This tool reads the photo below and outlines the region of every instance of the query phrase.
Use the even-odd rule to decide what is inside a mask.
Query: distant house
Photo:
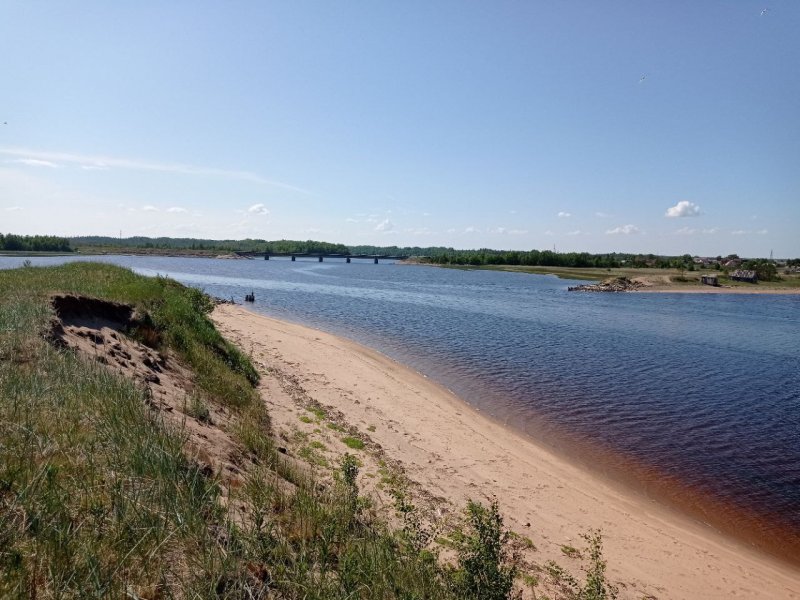
[[[736,259],[732,259],[724,263],[725,268],[736,268],[741,265],[741,261]]]
[[[701,283],[707,285],[715,286],[715,287],[719,286],[718,277],[716,274],[712,274],[708,275],[701,275]]]
[[[756,271],[752,270],[737,270],[732,272],[729,276],[732,280],[742,281],[750,283],[757,283],[757,276]]]

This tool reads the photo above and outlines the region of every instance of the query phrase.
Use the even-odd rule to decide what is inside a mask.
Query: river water
[[[583,294],[566,292],[571,282],[553,277],[486,271],[467,271],[371,262],[262,260],[239,261],[191,258],[118,256],[93,258],[131,267],[144,275],[162,274],[220,297],[242,301],[245,293],[255,292],[254,311],[340,334],[378,350],[442,383],[476,408],[604,474],[627,483],[636,490],[687,510],[691,515],[795,562],[800,561],[800,296],[680,294]],[[19,265],[23,259],[0,257],[0,269]],[[31,258],[34,264],[53,264],[74,258]]]

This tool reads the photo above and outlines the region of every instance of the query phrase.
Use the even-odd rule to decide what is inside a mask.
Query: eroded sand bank
[[[561,545],[581,546],[580,532],[602,527],[610,579],[624,583],[620,598],[639,598],[647,594],[660,598],[713,599],[719,598],[776,599],[800,598],[800,572],[692,520],[592,474],[524,437],[484,417],[444,388],[399,363],[351,341],[312,329],[258,315],[238,306],[222,305],[212,315],[222,333],[253,354],[264,367],[291,370],[311,398],[344,414],[348,422],[366,432],[392,458],[401,461],[409,477],[431,493],[461,507],[468,498],[483,499],[495,494],[508,526],[535,541],[538,562],[554,559],[564,563]]]

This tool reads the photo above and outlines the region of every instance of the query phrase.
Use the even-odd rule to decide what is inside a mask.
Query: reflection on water
[[[771,520],[761,525],[764,536],[800,536],[800,332],[799,296],[568,294],[570,282],[550,277],[483,271],[467,271],[353,262],[232,261],[154,257],[103,257],[148,275],[165,274],[221,297],[242,300],[245,293],[255,291],[255,310],[343,335],[370,345],[443,383],[479,409],[557,446],[570,444],[607,457],[619,456],[617,467],[635,464],[639,472],[679,481],[700,495]],[[23,260],[0,258],[0,267],[18,264]],[[32,259],[36,265],[62,259]]]

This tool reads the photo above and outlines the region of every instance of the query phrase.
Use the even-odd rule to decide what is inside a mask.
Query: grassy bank
[[[358,461],[346,455],[331,484],[321,485],[307,468],[277,447],[270,431],[269,416],[254,386],[259,378],[249,359],[219,335],[208,317],[212,302],[204,294],[163,278],[146,278],[121,268],[105,264],[75,263],[61,266],[0,271],[0,597],[7,598],[405,598],[509,598],[513,587],[549,576],[555,597],[605,598],[610,588],[594,575],[582,585],[553,569],[522,577],[508,549],[509,537],[495,508],[471,504],[461,525],[448,536],[451,559],[444,562],[433,545],[421,544],[416,520],[406,518],[397,531],[360,496],[357,483]],[[136,317],[126,335],[186,366],[192,372],[193,402],[180,417],[158,410],[150,389],[85,355],[53,344],[53,293],[68,293],[132,305]],[[198,459],[203,449],[188,451],[189,432],[186,425],[192,418],[234,441],[240,478],[226,479]],[[231,417],[215,425],[209,418],[208,406]],[[405,503],[403,514],[408,517],[414,506]],[[591,567],[603,574],[601,558]]]

